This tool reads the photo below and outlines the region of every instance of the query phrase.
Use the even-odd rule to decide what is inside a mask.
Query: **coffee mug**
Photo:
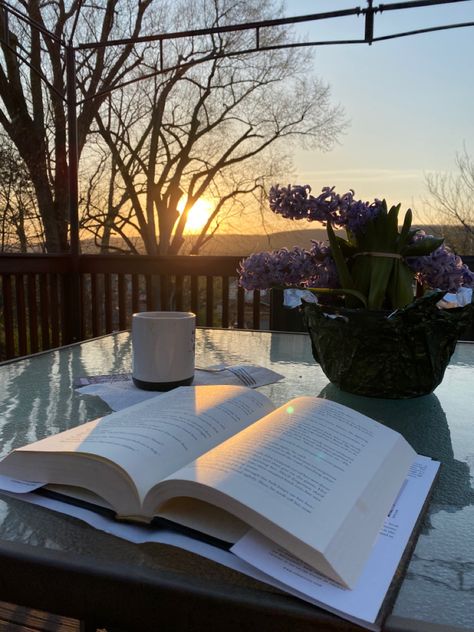
[[[132,318],[132,341],[133,361],[132,378],[135,385],[139,388],[147,390],[167,391],[178,386],[190,385],[194,377],[195,323],[196,319],[195,314],[190,312],[156,311],[135,313]]]

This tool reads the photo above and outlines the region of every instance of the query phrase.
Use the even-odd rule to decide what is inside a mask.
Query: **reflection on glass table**
[[[132,545],[68,518],[1,496],[0,501],[0,564],[11,571],[10,581],[1,587],[0,598],[84,618],[97,618],[128,627],[156,620],[172,622],[184,630],[192,618],[197,630],[220,622],[221,629],[233,629],[231,625],[272,630],[278,625],[296,630],[351,628],[330,615],[202,558],[157,545]],[[343,403],[400,431],[419,453],[438,459],[443,464],[421,532],[385,629],[431,630],[434,624],[474,630],[474,601],[472,597],[474,570],[474,492],[473,488],[474,454],[474,343],[459,343],[442,383],[433,394],[416,399],[395,401],[360,397],[344,393],[329,383],[312,357],[308,336],[299,334],[204,329],[197,332],[197,363],[201,365],[251,363],[262,365],[286,376],[284,380],[261,388],[278,405],[297,395],[311,394]],[[129,333],[121,333],[0,365],[0,453],[5,455],[10,449],[110,412],[107,406],[97,397],[76,394],[71,385],[78,376],[128,372],[131,367],[131,349]],[[40,590],[25,582],[22,574],[43,583]],[[229,612],[235,613],[235,622],[229,622]]]

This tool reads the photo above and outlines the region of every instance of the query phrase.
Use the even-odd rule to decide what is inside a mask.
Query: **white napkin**
[[[82,377],[77,378],[74,383],[74,387],[82,394],[96,395],[102,399],[112,410],[117,411],[160,394],[156,391],[147,391],[139,389],[132,383],[131,374],[126,374],[105,375]],[[285,376],[261,366],[244,364],[236,365],[225,365],[221,364],[203,368],[196,368],[193,385],[208,385],[219,384],[247,386],[251,388],[255,388],[281,380]]]
[[[457,290],[457,293],[449,293],[445,294],[441,300],[436,304],[440,308],[453,308],[466,306],[472,302],[473,288],[462,287]]]

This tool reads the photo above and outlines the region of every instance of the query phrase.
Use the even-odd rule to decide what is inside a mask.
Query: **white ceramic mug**
[[[133,365],[132,376],[134,384],[140,389],[164,391],[180,386],[192,384],[194,376],[195,339],[195,314],[190,312],[155,311],[135,313],[132,318],[132,335]]]

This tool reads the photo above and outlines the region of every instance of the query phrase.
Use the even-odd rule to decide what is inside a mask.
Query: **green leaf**
[[[401,205],[400,203],[396,206],[392,206],[388,213],[386,230],[387,230],[386,236],[387,238],[387,248],[395,249],[398,238],[398,216]]]
[[[405,257],[410,256],[425,256],[429,254],[435,250],[444,242],[444,238],[426,237],[406,246],[402,252]]]
[[[372,265],[370,284],[370,288],[368,298],[368,305],[369,309],[381,309],[383,306],[387,292],[389,282],[395,260],[393,258],[381,257],[374,257],[375,260]]]
[[[354,283],[355,288],[366,296],[368,296],[370,288],[370,284],[372,264],[373,257],[366,255],[358,255],[352,259],[351,273]]]
[[[331,253],[335,263],[338,275],[339,282],[349,296],[346,296],[346,307],[354,307],[354,300],[351,300],[351,291],[357,291],[350,271],[348,265],[341,248],[340,242],[336,236],[331,224],[327,223],[327,230],[328,238],[331,248]],[[364,301],[366,300],[364,296]]]
[[[365,232],[359,235],[357,241],[358,251],[370,251],[374,250],[377,243],[378,236],[376,231],[376,227],[375,220],[367,223],[365,228]]]
[[[409,231],[409,236],[408,234],[409,241],[418,233],[420,232],[420,229],[418,228],[411,228]]]
[[[327,223],[327,230],[328,238],[331,248],[331,253],[337,269],[339,281],[342,286],[350,289],[354,289],[354,284],[349,269],[334,231],[330,223]]]
[[[337,235],[335,235],[338,244],[344,257],[347,259],[351,258],[358,250],[357,246],[353,243],[349,242]]]
[[[408,209],[405,214],[404,221],[400,234],[398,242],[398,248],[397,252],[402,252],[408,242],[410,236],[411,230],[410,230],[412,222],[412,213],[411,209]]]
[[[388,286],[387,293],[391,304],[393,308],[399,308],[404,307],[414,300],[414,290],[413,286],[414,282],[414,276],[412,272],[405,263],[404,261],[398,259],[394,261],[392,273]]]

